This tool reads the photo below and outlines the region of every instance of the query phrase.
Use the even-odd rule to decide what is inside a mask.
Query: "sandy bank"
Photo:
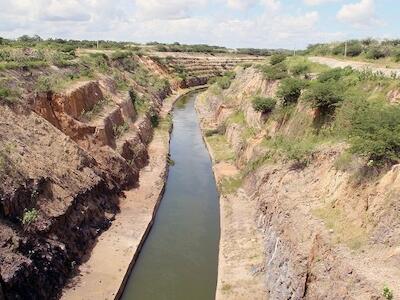
[[[264,264],[265,257],[264,252],[264,241],[262,233],[257,224],[257,203],[252,201],[244,189],[239,189],[236,193],[225,195],[221,194],[220,199],[220,224],[221,228],[219,254],[218,271],[218,278],[216,295],[216,299],[233,299],[237,300],[244,299],[266,299],[264,268],[260,267]],[[218,185],[223,178],[237,175],[240,171],[231,163],[226,161],[216,162],[214,150],[208,142],[204,139],[213,162],[213,171]],[[204,135],[205,130],[210,128],[212,121],[202,114],[201,103],[197,100],[196,107],[200,121],[200,126]]]

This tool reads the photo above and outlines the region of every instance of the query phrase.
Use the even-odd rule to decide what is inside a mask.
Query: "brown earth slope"
[[[312,155],[310,162],[305,166],[286,159],[262,160],[269,151],[264,141],[279,135],[294,136],[311,125],[316,112],[300,101],[290,117],[276,118],[255,112],[251,106],[251,97],[255,95],[273,96],[279,82],[265,80],[260,72],[252,68],[244,69],[237,69],[237,75],[230,88],[223,91],[213,87],[199,98],[197,105],[208,143],[216,154],[216,163],[234,164],[239,170],[239,175],[229,174],[217,181],[223,194],[221,210],[222,230],[253,232],[254,237],[245,239],[253,242],[255,253],[238,252],[238,245],[243,245],[243,235],[221,235],[220,269],[217,294],[220,298],[239,299],[252,298],[259,288],[260,275],[265,292],[262,297],[273,299],[381,299],[383,286],[389,286],[396,296],[400,294],[398,279],[400,275],[399,261],[400,257],[399,239],[400,221],[398,211],[398,195],[400,188],[398,183],[399,169],[398,164],[378,178],[354,185],[354,169],[337,170],[335,163],[347,145],[342,144],[322,144]],[[252,219],[236,224],[231,219],[252,207],[253,211],[245,214]],[[257,240],[260,232],[264,238],[261,247]],[[240,280],[235,272],[241,269],[242,276]],[[232,204],[239,201],[244,201],[244,206]],[[229,226],[239,226],[239,228],[223,228]],[[257,260],[262,257],[261,266]],[[247,206],[245,201],[254,203]],[[246,201],[237,198],[248,198]]]

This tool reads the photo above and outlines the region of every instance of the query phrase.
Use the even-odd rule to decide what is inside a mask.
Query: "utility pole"
[[[99,40],[97,40],[97,50],[99,47]]]
[[[347,41],[345,41],[345,46],[344,53],[344,57],[347,57]]]

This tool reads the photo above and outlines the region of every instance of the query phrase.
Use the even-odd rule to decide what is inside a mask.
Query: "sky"
[[[110,40],[140,42],[140,43],[154,41],[171,43],[176,42],[191,44],[206,44],[224,46],[232,48],[273,48],[302,49],[313,43],[372,37],[380,39],[389,38],[400,38],[400,25],[399,20],[400,0],[216,0],[36,0],[0,0],[0,37],[15,38],[24,34],[32,35],[37,34],[43,38],[55,37],[71,39]]]

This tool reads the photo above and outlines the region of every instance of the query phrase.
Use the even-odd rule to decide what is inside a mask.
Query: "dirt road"
[[[325,57],[309,57],[310,61],[317,63],[324,64],[330,67],[335,68],[343,68],[349,66],[356,70],[362,71],[365,70],[370,70],[375,73],[380,73],[388,77],[392,77],[395,73],[397,78],[400,78],[400,68],[387,68],[381,67],[371,63],[354,61],[348,61]]]

